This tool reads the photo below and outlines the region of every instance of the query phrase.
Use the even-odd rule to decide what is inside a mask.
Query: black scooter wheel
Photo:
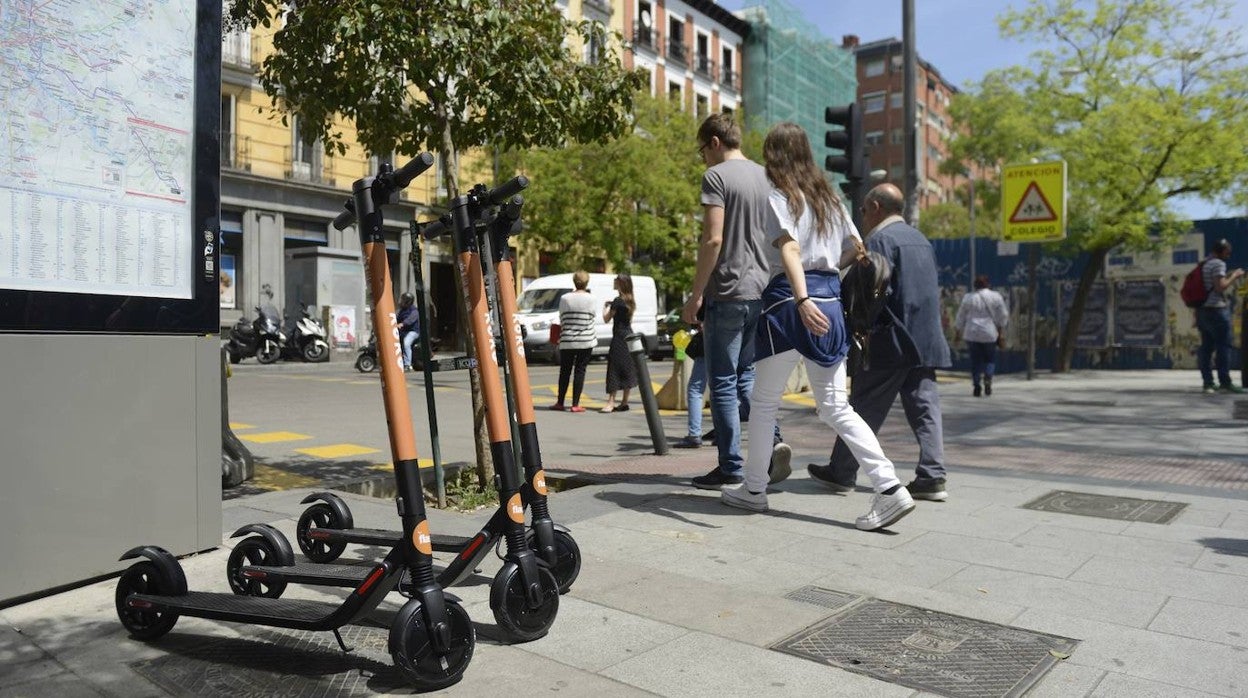
[[[305,345],[302,351],[302,357],[305,361],[314,363],[327,361],[329,357],[329,349],[326,344],[314,341]]]
[[[241,567],[248,565],[278,565],[278,556],[269,542],[261,536],[251,536],[240,541],[230,554],[227,564],[227,578],[232,591],[237,595],[245,595],[272,598],[279,598],[287,586],[285,582],[270,582],[260,579],[243,577]]]
[[[559,588],[554,576],[550,570],[544,567],[538,567],[539,603],[534,607],[530,607],[519,566],[512,562],[507,562],[496,575],[491,586],[490,604],[497,624],[504,633],[515,642],[526,642],[546,636],[556,617],[559,605]]]
[[[336,559],[345,551],[347,543],[315,540],[311,537],[311,531],[318,528],[342,529],[343,525],[334,509],[324,502],[318,502],[304,511],[297,522],[296,537],[300,549],[309,560],[319,563],[328,563]]]
[[[554,533],[556,557],[554,564],[551,568],[559,588],[559,594],[566,594],[578,576],[582,561],[581,551],[570,533],[556,529]],[[527,545],[538,554],[536,534],[531,528],[526,535]]]
[[[430,636],[430,631],[423,607],[418,599],[409,600],[395,617],[395,622],[391,629],[389,642],[393,663],[404,672],[416,690],[423,692],[443,689],[460,681],[474,654],[476,633],[468,614],[460,604],[448,598],[445,602],[448,630],[449,651],[443,656],[434,651]]]
[[[127,605],[127,599],[132,594],[166,595],[173,593],[173,584],[162,576],[158,567],[150,561],[143,560],[134,564],[124,571],[119,579],[115,595],[116,607],[120,621],[133,638],[141,640],[152,640],[164,635],[173,628],[179,617],[176,613],[165,610],[144,610],[132,608]]]
[[[375,357],[366,354],[362,354],[356,360],[355,367],[359,372],[368,373],[375,371],[377,368],[377,361]]]
[[[256,357],[258,362],[262,364],[271,364],[275,362],[280,358],[281,350],[278,344],[271,340],[264,340],[259,348]]]

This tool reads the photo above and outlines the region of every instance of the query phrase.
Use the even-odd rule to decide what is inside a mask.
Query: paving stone
[[[1110,671],[1090,695],[1096,698],[1204,698],[1219,695],[1181,687],[1175,685],[1142,679]]]
[[[1044,548],[969,536],[932,532],[924,535],[900,548],[901,552],[969,563],[985,566],[1027,572],[1060,578],[1067,577],[1093,556],[1087,553]]]
[[[1036,685],[1026,693],[1027,698],[1068,698],[1088,695],[1107,673],[1099,669],[1073,664],[1068,661],[1062,661],[1053,666]]]
[[[766,558],[804,565],[825,573],[861,574],[879,579],[904,579],[910,586],[931,587],[965,567],[966,563],[947,560],[931,554],[921,547],[910,548],[925,537],[896,550],[879,548],[842,541],[788,534],[800,540],[766,554]]]
[[[1023,605],[998,599],[986,598],[982,595],[970,596],[937,588],[929,589],[911,585],[904,580],[835,573],[816,579],[812,584],[824,588],[890,601],[1007,625],[1025,609]]]
[[[1223,545],[1232,546],[1242,545],[1246,541],[1236,538],[1214,539],[1213,548],[1204,551],[1193,566],[1197,569],[1244,576],[1248,576],[1248,555],[1233,548],[1222,548]]]
[[[105,694],[83,678],[68,672],[38,677],[28,682],[6,685],[0,682],[0,693],[8,698],[43,698],[47,696],[56,696],[56,698],[94,698]],[[151,695],[144,693],[142,687],[136,687],[136,691],[129,694],[136,696]]]
[[[569,528],[585,559],[600,559],[633,562],[652,552],[672,545],[676,539],[668,536],[645,533],[640,535],[635,530],[602,524],[599,518],[580,522]]]
[[[524,644],[524,650],[592,672],[597,671],[639,655],[688,633],[687,629],[585,601],[565,595],[561,597],[558,616],[549,634],[540,640]]]
[[[1200,556],[1203,549],[1199,545],[1149,540],[1048,525],[1040,525],[1013,540],[1024,545],[1079,551],[1132,560],[1146,561],[1166,565],[1192,565]]]
[[[1233,515],[1221,510],[1209,509],[1189,506],[1177,515],[1172,523],[1195,526],[1221,527],[1226,520]]]
[[[1248,649],[1248,608],[1230,607],[1220,604],[1186,598],[1173,597],[1168,601],[1147,629],[1221,643]]]
[[[1120,587],[1072,581],[1013,571],[976,566],[970,566],[939,585],[937,589],[971,596],[986,595],[994,599],[1031,608],[1042,608],[1140,628],[1146,627],[1166,601],[1165,594],[1124,590]]]
[[[775,590],[777,583],[793,586],[801,586],[820,576],[821,572],[806,565],[753,555],[724,548],[710,548],[693,544],[686,544],[662,549],[639,561],[644,567],[658,571],[666,571],[709,582],[736,586],[765,593]]]
[[[777,652],[700,633],[691,633],[640,656],[604,670],[602,674],[664,696],[712,697],[733,696],[801,696],[824,695],[859,696],[866,698],[895,696],[899,698],[913,694],[912,690]]]
[[[1218,526],[1223,529],[1226,529],[1248,533],[1248,507],[1243,507],[1241,510],[1228,513],[1226,517]]]
[[[1160,593],[1178,597],[1205,601],[1226,606],[1248,608],[1248,595],[1244,590],[1244,580],[1239,576],[1184,567],[1159,565],[1151,563],[1098,556],[1094,557],[1068,579],[1120,587],[1126,589]]]

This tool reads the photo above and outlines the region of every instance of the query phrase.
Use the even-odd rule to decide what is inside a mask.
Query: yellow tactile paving
[[[340,458],[380,452],[379,449],[348,443],[298,449],[294,449],[299,453],[320,458]]]
[[[812,394],[808,393],[791,393],[783,396],[783,400],[790,403],[797,404],[809,407],[816,407],[816,402]]]
[[[285,431],[276,431],[272,432],[267,432],[243,435],[238,438],[256,443],[272,443],[310,439],[314,437],[308,435]]]
[[[393,468],[392,463],[387,462],[385,463],[377,463],[369,467],[374,470],[391,471]],[[418,465],[421,469],[433,467],[433,460],[430,458],[418,458]]]
[[[254,469],[254,476],[247,484],[269,490],[283,490],[297,488],[310,487],[316,485],[319,481],[314,478],[301,475],[277,468],[257,463]]]
[[[237,422],[230,422],[229,425],[230,429],[235,430],[249,429],[254,428],[254,425]]]

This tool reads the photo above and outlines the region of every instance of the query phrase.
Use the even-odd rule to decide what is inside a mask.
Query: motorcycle
[[[358,349],[358,353],[354,368],[363,373],[368,373],[378,369],[378,361],[375,335],[371,335],[368,343]],[[417,370],[423,370],[424,365],[419,355],[419,343],[413,347],[413,368]],[[436,338],[430,338],[430,352],[436,352],[440,346],[440,340]]]
[[[327,341],[327,332],[322,322],[311,314],[307,305],[302,305],[302,317],[291,324],[288,335],[283,337],[283,341],[281,345],[281,353],[284,358],[291,359],[298,358],[308,362],[323,362],[329,360],[329,347]]]
[[[248,357],[255,356],[260,364],[272,364],[280,358],[283,336],[279,328],[276,309],[270,305],[256,307],[257,317],[249,322],[245,317],[239,319],[231,330],[231,335],[226,347],[230,362],[236,364]]]

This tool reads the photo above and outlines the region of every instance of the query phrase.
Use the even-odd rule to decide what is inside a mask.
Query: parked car
[[[531,360],[546,359],[558,362],[558,346],[550,341],[550,326],[558,322],[559,298],[573,290],[572,273],[537,278],[528,285],[518,299],[517,319],[521,325],[526,355]],[[643,335],[646,351],[652,355],[657,346],[657,292],[653,277],[633,275],[634,297],[637,307],[631,324],[634,331]],[[613,286],[615,274],[591,273],[588,289],[595,299],[595,305],[599,308],[617,296]],[[605,356],[608,352],[612,336],[612,324],[603,322],[599,314],[597,327],[598,345],[593,351],[593,356]]]
[[[657,321],[657,341],[655,350],[651,354],[652,358],[659,359],[674,357],[674,347],[672,341],[673,337],[677,331],[688,327],[680,317],[680,308],[666,314]]]

